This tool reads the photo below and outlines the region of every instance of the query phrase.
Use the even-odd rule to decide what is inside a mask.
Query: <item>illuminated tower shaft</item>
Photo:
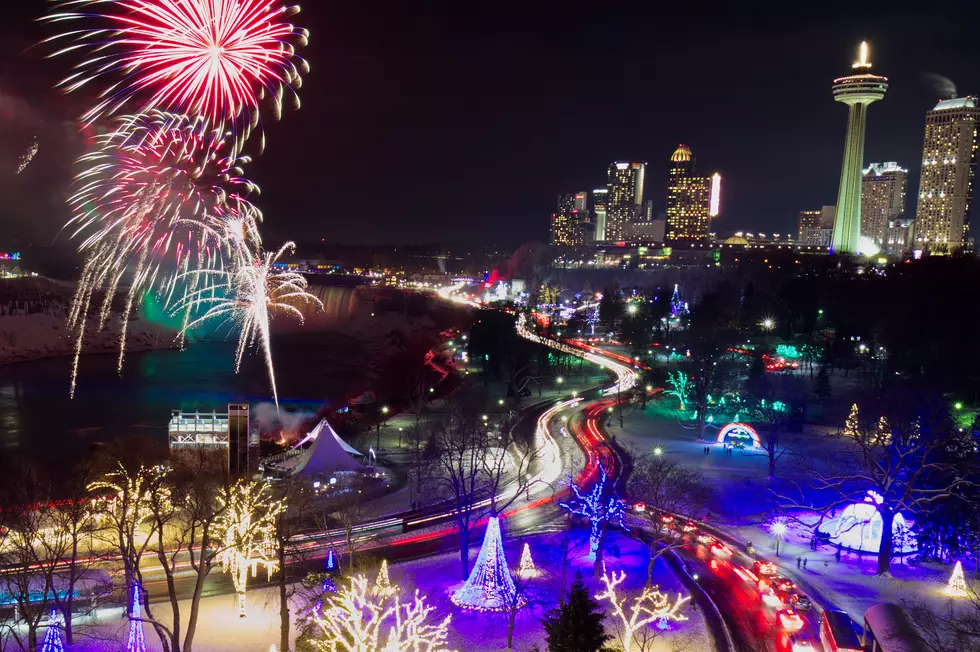
[[[832,251],[841,254],[857,254],[861,229],[861,201],[864,149],[867,109],[870,104],[883,98],[888,87],[887,78],[870,74],[871,63],[868,59],[867,43],[861,43],[860,59],[853,64],[856,74],[836,79],[833,88],[834,100],[848,105],[849,115],[832,243]]]

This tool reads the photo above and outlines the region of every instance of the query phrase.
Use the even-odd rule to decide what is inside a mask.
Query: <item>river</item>
[[[88,355],[82,357],[75,399],[69,399],[70,358],[64,357],[0,366],[0,454],[19,453],[57,466],[83,455],[92,444],[141,433],[164,443],[171,409],[224,410],[229,402],[248,402],[265,430],[273,430],[275,412],[263,359],[256,352],[247,352],[239,374],[234,374],[234,340],[192,343],[184,351],[162,350],[128,354],[121,378],[116,372],[116,355]],[[287,419],[311,415],[325,404],[335,406],[366,386],[363,343],[319,323],[315,328],[272,337],[280,402]],[[318,287],[331,319],[347,319],[357,308],[352,301],[339,301]]]

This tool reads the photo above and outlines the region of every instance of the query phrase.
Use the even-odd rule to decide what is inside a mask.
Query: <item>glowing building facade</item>
[[[589,224],[588,215],[588,193],[584,191],[576,193],[570,193],[559,196],[557,212],[552,215],[551,244],[555,246],[579,246],[585,243]]]
[[[604,234],[602,240],[615,242],[625,240],[626,225],[641,218],[644,206],[644,188],[646,163],[638,162],[615,162],[609,165],[606,216]]]
[[[592,212],[594,216],[594,241],[601,242],[606,240],[605,236],[607,219],[608,195],[609,193],[608,188],[599,188],[592,191]]]
[[[863,172],[861,210],[861,235],[871,239],[881,248],[885,242],[889,221],[902,218],[904,214],[907,187],[908,171],[894,162],[887,162],[882,164],[872,163]]]
[[[977,133],[980,116],[980,100],[974,96],[940,101],[926,116],[926,122],[922,166],[915,224],[915,248],[924,250],[931,254],[951,254],[964,246],[969,225],[968,215],[973,196],[973,184],[976,166],[978,138]]]
[[[806,230],[810,228],[820,228],[821,224],[821,211],[800,211],[798,219],[798,241],[803,242],[806,236]]]
[[[832,89],[835,101],[848,105],[848,120],[832,244],[832,251],[841,254],[858,254],[860,249],[862,177],[867,111],[869,104],[883,99],[888,87],[887,78],[872,74],[867,44],[863,42],[860,47],[859,58],[852,66],[854,72],[850,75],[836,79]]]
[[[686,145],[679,145],[672,155],[668,184],[666,218],[666,238],[668,242],[680,243],[687,242],[691,243],[707,241],[709,234],[712,204],[712,178],[695,176],[695,162],[690,148]],[[720,193],[720,177],[718,177],[718,188]]]

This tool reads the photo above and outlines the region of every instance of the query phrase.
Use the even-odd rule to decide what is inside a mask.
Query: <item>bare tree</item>
[[[980,597],[974,588],[968,587],[966,597],[950,601],[941,608],[935,600],[919,596],[903,599],[902,605],[920,632],[919,649],[929,652],[980,652]]]
[[[315,494],[300,479],[288,478],[281,483],[278,494],[286,507],[276,515],[274,532],[278,570],[277,585],[279,595],[280,617],[280,649],[287,652],[290,648],[290,636],[291,618],[289,606],[290,601],[302,587],[303,574],[295,562],[300,561],[294,557],[295,549],[290,545],[292,538],[305,530],[306,516],[314,512]]]
[[[469,574],[469,563],[468,559],[471,531],[481,511],[477,504],[485,489],[483,467],[488,446],[487,427],[479,416],[456,404],[451,406],[448,415],[435,427],[434,436],[438,453],[435,463],[437,473],[437,482],[442,494],[447,496],[453,505],[460,546],[461,578],[466,579]]]
[[[780,458],[787,452],[788,448],[781,443],[781,437],[792,417],[794,412],[804,409],[805,391],[802,380],[797,377],[781,374],[774,377],[769,373],[750,383],[753,394],[747,402],[752,414],[761,422],[767,425],[762,447],[767,453],[769,478],[774,478],[776,474],[776,465]]]
[[[892,535],[895,515],[903,510],[917,512],[936,502],[955,498],[959,490],[972,486],[967,471],[973,455],[973,446],[968,434],[959,432],[944,409],[935,404],[927,404],[897,397],[890,416],[869,420],[852,417],[834,440],[821,447],[821,453],[800,458],[796,477],[807,479],[808,486],[797,483],[795,494],[781,496],[783,503],[792,507],[818,514],[820,522],[833,513],[851,504],[864,501],[870,491],[874,493],[883,534],[878,552],[877,575],[889,575],[894,543]],[[805,499],[807,490],[812,495],[831,497],[815,506]]]
[[[628,492],[633,500],[641,502],[645,508],[641,511],[634,511],[633,515],[643,520],[643,533],[648,537],[649,555],[646,587],[652,586],[654,569],[657,559],[670,550],[684,546],[684,539],[677,535],[672,526],[675,516],[681,514],[693,516],[704,509],[710,500],[711,492],[699,471],[679,465],[660,456],[642,456],[635,459],[628,486]]]

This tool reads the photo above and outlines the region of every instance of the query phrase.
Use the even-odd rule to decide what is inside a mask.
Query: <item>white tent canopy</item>
[[[338,471],[359,471],[365,468],[357,458],[364,458],[363,454],[344,442],[324,418],[317,425],[303,440],[313,440],[304,454],[300,455],[292,474],[316,475],[321,474],[328,474]]]

